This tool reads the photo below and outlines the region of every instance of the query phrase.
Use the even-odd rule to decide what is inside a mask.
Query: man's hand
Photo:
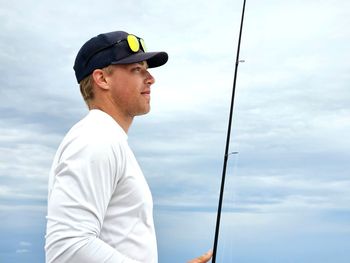
[[[212,257],[212,253],[213,254],[211,250],[209,250],[209,251],[201,256],[190,261],[187,263],[205,263],[209,261]]]

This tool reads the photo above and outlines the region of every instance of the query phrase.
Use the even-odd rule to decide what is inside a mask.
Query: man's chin
[[[136,115],[139,116],[145,115],[149,113],[151,109],[149,106],[148,108],[143,110],[144,111],[141,111]]]

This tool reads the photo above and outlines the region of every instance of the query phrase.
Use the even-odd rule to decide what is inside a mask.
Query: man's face
[[[110,87],[110,98],[112,103],[118,111],[126,117],[134,117],[138,115],[142,115],[148,113],[150,110],[150,101],[151,85],[156,81],[148,71],[148,66],[146,62],[137,63],[122,65],[113,65],[113,70],[111,74],[106,77]]]

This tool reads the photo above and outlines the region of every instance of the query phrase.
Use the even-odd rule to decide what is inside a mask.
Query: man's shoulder
[[[95,111],[91,111],[82,119],[71,128],[67,135],[68,136],[78,137],[84,139],[103,142],[104,141],[119,142],[127,139],[125,132],[121,128],[110,116],[103,112],[94,110]]]
[[[122,152],[127,144],[124,135],[116,128],[109,122],[100,118],[92,118],[88,114],[87,116],[74,125],[68,132],[62,141],[59,151],[61,151],[62,154],[70,156],[76,154],[77,152],[95,155],[100,154],[104,155],[109,153]]]

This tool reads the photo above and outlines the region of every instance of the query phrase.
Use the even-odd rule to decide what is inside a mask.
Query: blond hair
[[[89,107],[90,103],[94,98],[94,91],[93,86],[94,82],[93,79],[92,74],[90,74],[82,80],[81,80],[79,84],[80,88],[80,91],[83,98],[88,107]],[[106,72],[107,76],[108,75],[112,74],[112,65],[110,65],[101,69]]]

